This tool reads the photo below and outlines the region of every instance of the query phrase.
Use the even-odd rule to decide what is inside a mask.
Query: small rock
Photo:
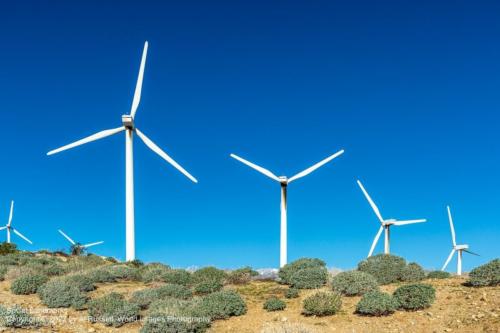
[[[473,298],[469,295],[468,295],[464,297],[466,298],[465,299],[469,300]]]
[[[92,333],[96,332],[95,328],[89,328],[87,332]]]
[[[288,321],[287,317],[282,317],[281,320],[283,322],[287,322]]]
[[[434,314],[430,312],[426,312],[426,315],[430,317],[434,316],[432,315]]]

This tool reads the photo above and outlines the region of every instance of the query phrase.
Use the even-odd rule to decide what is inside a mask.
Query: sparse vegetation
[[[402,286],[396,289],[393,295],[394,299],[398,302],[398,307],[405,310],[417,310],[427,308],[431,306],[435,299],[435,288],[428,284],[411,284]]]
[[[141,275],[138,269],[132,266],[121,264],[123,265],[114,265],[107,267],[106,268],[112,277],[117,280],[132,281],[137,281],[141,280]]]
[[[140,272],[142,277],[142,281],[146,283],[157,282],[161,282],[163,279],[164,274],[168,272],[171,268],[167,265],[165,265],[158,263],[154,263],[146,265],[145,265],[140,268]]]
[[[389,294],[383,292],[377,291],[370,291],[365,293],[361,299],[358,303],[356,307],[356,313],[363,315],[374,316],[383,316],[388,315],[393,313],[397,310],[398,306],[398,302]]]
[[[158,297],[163,298],[170,297],[180,299],[188,299],[192,297],[193,295],[190,289],[182,285],[174,284],[166,284],[166,285],[156,288],[158,295]]]
[[[202,298],[200,302],[200,306],[201,312],[209,316],[212,320],[221,319],[225,319],[231,316],[239,316],[245,314],[247,310],[247,306],[241,296],[236,292],[232,290],[224,290],[222,291],[214,292]]]
[[[17,247],[15,244],[11,243],[3,242],[4,243],[0,243],[0,255],[14,254],[18,252]]]
[[[139,318],[139,306],[128,302],[123,297],[123,296],[117,293],[111,293],[100,298],[90,301],[88,305],[89,320],[92,322],[101,322],[107,326],[120,327],[127,323],[135,321]]]
[[[36,274],[28,274],[19,277],[12,282],[11,287],[11,293],[18,295],[24,295],[35,294],[40,287],[41,286],[48,281],[48,277],[44,275]]]
[[[8,270],[8,267],[6,266],[0,265],[0,281],[4,281],[5,280],[5,276]]]
[[[333,290],[347,296],[359,296],[369,292],[378,290],[379,286],[376,278],[370,274],[360,271],[347,271],[337,274],[332,280],[332,286]]]
[[[402,279],[402,281],[409,282],[417,282],[422,280],[425,279],[426,275],[423,268],[418,264],[416,263],[409,263],[405,268],[403,272]]]
[[[320,259],[310,258],[302,258],[297,260],[286,265],[280,269],[278,275],[282,283],[290,285],[292,284],[292,276],[301,270],[311,268],[326,268],[326,263]]]
[[[81,291],[77,285],[63,279],[54,279],[45,284],[38,290],[38,294],[42,302],[50,308],[66,308],[71,307],[78,310],[84,308],[87,298],[86,294]]]
[[[181,269],[171,269],[164,273],[162,277],[162,280],[167,283],[188,286],[192,284],[192,278],[191,273],[185,270]]]
[[[342,303],[340,294],[335,292],[316,292],[316,293],[306,298],[303,303],[303,309],[302,313],[307,316],[311,315],[320,316],[324,316],[333,315],[339,311]]]
[[[225,272],[214,267],[205,267],[194,272],[192,276],[195,285],[194,289],[196,293],[202,295],[212,293],[221,290],[223,286],[224,281],[226,277],[226,273]]]
[[[445,279],[450,277],[451,275],[450,273],[443,271],[432,271],[427,274],[427,278],[430,279]]]
[[[302,289],[314,289],[319,288],[323,286],[327,283],[328,277],[328,270],[324,267],[311,267],[303,269],[297,271],[291,276],[290,280],[290,284],[293,288]]]
[[[264,309],[270,312],[275,311],[281,311],[285,309],[286,307],[286,303],[282,300],[276,297],[272,297],[268,299],[267,299],[263,306]]]
[[[252,278],[259,275],[259,273],[251,268],[252,267],[246,267],[240,268],[232,271],[228,274],[226,279],[227,283],[237,285],[245,284],[251,281]]]
[[[42,322],[38,319],[29,314],[28,311],[19,306],[15,306],[10,308],[6,308],[0,305],[0,327],[15,328],[36,328],[41,326]]]
[[[95,269],[94,269],[87,273],[87,275],[91,280],[94,283],[109,283],[116,282],[117,280],[115,276],[105,267],[100,267]]]
[[[398,256],[387,254],[380,254],[378,255],[372,256],[362,261],[358,265],[358,270],[365,272],[370,274],[376,278],[379,284],[384,285],[402,280],[405,271],[406,265],[406,261],[402,258]]]
[[[470,272],[469,277],[468,284],[475,287],[486,286],[496,286],[500,285],[500,259],[494,259],[488,263],[481,266],[477,267]]]
[[[73,274],[75,275],[70,275],[63,278],[71,284],[74,284],[80,291],[85,292],[93,291],[95,288],[94,282],[93,281],[89,276],[81,274]]]
[[[299,297],[299,290],[295,288],[288,288],[285,293],[285,297],[289,299],[295,298]]]

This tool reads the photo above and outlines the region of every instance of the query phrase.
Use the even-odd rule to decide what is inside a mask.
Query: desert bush
[[[141,267],[140,270],[142,278],[142,281],[146,283],[157,282],[161,282],[163,279],[163,275],[169,271],[170,267],[169,266],[158,263],[153,263]]]
[[[127,323],[135,321],[139,318],[139,311],[140,309],[138,305],[127,302],[122,295],[114,292],[97,299],[91,300],[88,305],[89,320],[94,323],[97,322],[101,322],[107,326],[120,327]]]
[[[290,299],[299,297],[299,290],[295,288],[290,288],[286,290],[285,295],[286,298]]]
[[[212,293],[220,290],[223,288],[223,284],[221,281],[213,280],[206,280],[208,281],[203,281],[198,283],[194,286],[194,290],[196,294],[200,295],[204,295]]]
[[[435,289],[431,285],[425,284],[411,284],[409,285],[405,285],[398,288],[394,291],[393,296],[397,302],[399,308],[407,310],[417,310],[426,308],[431,306],[435,299]]]
[[[60,279],[55,279],[48,282],[38,289],[38,295],[42,302],[50,308],[66,308],[71,307],[78,310],[83,309],[87,300],[86,294],[81,291],[77,285],[69,282],[62,278]]]
[[[168,284],[163,286],[155,288],[149,288],[137,291],[133,293],[131,299],[130,297],[130,302],[136,304],[143,309],[148,308],[150,304],[157,300],[169,298],[174,298],[179,299],[186,300],[192,297],[192,293],[190,289],[186,287],[181,285],[172,284]]]
[[[61,265],[61,264],[56,263],[52,263],[50,264],[45,266],[43,270],[44,273],[49,276],[60,276],[66,274],[67,272],[66,268]]]
[[[201,309],[202,313],[208,315],[212,320],[219,319],[225,319],[231,316],[239,316],[245,314],[247,310],[247,306],[241,296],[236,292],[232,290],[224,290],[222,291],[214,292],[202,298],[200,302],[199,308]]]
[[[78,256],[69,258],[66,266],[68,271],[74,272],[78,272],[88,270],[94,270],[98,267],[108,264],[106,260],[98,256],[94,255],[89,255],[87,256]]]
[[[469,273],[469,277],[468,284],[475,287],[484,286],[496,286],[500,284],[500,259],[494,259],[488,263],[481,266],[475,268]]]
[[[138,305],[141,309],[145,309],[149,307],[151,303],[159,299],[158,295],[157,288],[148,288],[146,289],[145,289],[134,292],[129,300],[132,303]]]
[[[139,268],[144,266],[144,264],[141,260],[137,259],[134,259],[134,260],[126,262],[126,265],[136,268]],[[112,258],[112,261],[113,259],[116,263],[116,259]],[[109,261],[109,258],[108,259]]]
[[[309,315],[322,316],[332,315],[336,313],[340,310],[341,306],[341,295],[336,292],[318,292],[306,298],[303,303],[303,309],[302,313],[305,315]]]
[[[290,284],[293,288],[302,289],[312,289],[319,288],[326,284],[328,277],[328,273],[326,267],[311,267],[296,271],[290,278]]]
[[[258,276],[259,274],[258,272],[247,266],[247,267],[240,268],[232,271],[228,274],[226,279],[227,283],[236,285],[245,284],[251,281],[252,277]]]
[[[140,332],[145,333],[203,333],[210,325],[211,319],[201,312],[199,299],[190,301],[168,298],[168,299],[156,301],[152,303],[149,313]],[[182,320],[183,317],[190,320]]]
[[[26,310],[19,306],[15,306],[11,308],[6,308],[0,305],[0,327],[15,328],[36,328],[42,325],[42,321],[34,317]]]
[[[92,281],[94,283],[112,283],[117,281],[116,277],[106,268],[108,267],[99,267],[88,272],[87,275]]]
[[[188,299],[192,297],[192,293],[190,289],[184,286],[176,284],[167,284],[157,288],[158,296],[161,298],[170,297],[180,299]]]
[[[326,268],[326,263],[320,259],[306,258],[302,258],[297,260],[286,265],[279,270],[278,275],[281,282],[287,284],[291,284],[291,279],[294,274],[300,270],[308,268]]]
[[[2,243],[0,243],[0,255],[4,255],[17,253],[18,252],[16,244],[4,242]]]
[[[133,281],[137,281],[141,280],[141,275],[138,269],[134,267],[126,265],[114,265],[107,267],[107,269],[113,277],[117,280]]]
[[[197,294],[207,294],[215,292],[221,290],[226,276],[225,272],[214,267],[206,267],[196,271],[192,274],[192,278],[195,285],[194,289]]]
[[[417,282],[422,280],[425,279],[426,275],[423,269],[419,264],[415,263],[409,263],[405,268],[403,272],[402,279],[400,280],[407,282]]]
[[[12,282],[11,287],[11,293],[18,295],[24,295],[35,294],[39,288],[41,286],[48,281],[48,277],[44,275],[36,274],[28,274],[19,277]]]
[[[63,278],[70,283],[76,285],[79,290],[83,292],[87,292],[95,290],[95,286],[93,281],[89,276],[82,274],[73,274],[75,275],[70,275]]]
[[[405,270],[406,264],[405,260],[401,257],[388,254],[380,254],[378,255],[372,256],[358,263],[358,270],[368,273],[372,275],[377,279],[378,283],[383,285],[391,283],[402,280],[403,274]]]
[[[8,270],[8,267],[6,266],[0,265],[0,281],[4,281],[5,280],[5,276]]]
[[[378,291],[370,291],[364,294],[361,299],[358,303],[356,307],[356,312],[363,315],[374,316],[381,316],[388,315],[393,313],[397,310],[398,306],[398,302],[391,295],[377,290]]]
[[[333,277],[332,282],[332,286],[333,290],[347,296],[359,296],[364,294],[368,292],[378,290],[378,284],[377,279],[370,274],[360,271],[346,271],[340,273]]]
[[[443,271],[432,271],[428,273],[427,276],[428,279],[443,279],[448,278],[452,275],[450,273]]]
[[[173,269],[164,273],[162,277],[162,280],[167,283],[183,285],[186,286],[191,285],[192,281],[192,278],[191,273],[185,270],[181,269]]]
[[[285,309],[286,307],[286,303],[282,300],[281,300],[276,297],[272,297],[268,299],[264,302],[263,308],[266,310],[270,312],[273,311],[281,311]]]

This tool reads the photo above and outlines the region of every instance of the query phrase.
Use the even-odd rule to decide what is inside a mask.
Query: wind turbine
[[[14,205],[14,201],[11,201],[11,205],[10,210],[8,222],[5,226],[1,227],[0,226],[0,231],[6,229],[7,233],[7,243],[11,243],[11,231],[13,232],[30,244],[34,244],[28,238],[21,234],[18,230],[13,227],[12,226],[13,213]]]
[[[281,213],[280,236],[280,268],[287,264],[287,188],[288,184],[311,173],[325,164],[344,153],[344,149],[340,151],[330,156],[290,178],[283,176],[277,176],[270,171],[246,160],[234,154],[230,154],[230,156],[265,175],[266,176],[280,183],[281,187],[281,203],[280,207]]]
[[[72,239],[66,234],[61,230],[59,228],[58,232],[72,244],[72,250],[73,248],[78,250],[78,252],[83,252],[81,251],[85,250],[90,247],[104,243],[103,241],[96,242],[82,245],[82,244],[76,242]]]
[[[381,214],[378,208],[362,184],[358,179],[357,181],[358,184],[375,213],[379,220],[381,224],[380,228],[375,237],[369,252],[368,257],[372,255],[376,245],[383,231],[385,231],[385,236],[384,251],[385,255],[390,253],[390,228],[392,225],[397,226],[418,223],[426,222],[426,219],[408,220],[401,220],[401,221],[394,219],[384,219]]]
[[[160,148],[136,127],[134,123],[135,116],[140,102],[143,78],[148,47],[148,43],[146,40],[144,47],[136,86],[130,113],[122,116],[122,126],[117,128],[104,130],[92,135],[57,149],[48,152],[47,155],[51,155],[94,141],[125,131],[125,143],[126,161],[125,161],[126,175],[126,260],[130,261],[135,259],[135,232],[134,209],[134,185],[133,162],[133,139],[134,133],[153,151],[194,182],[197,183],[196,179]]]
[[[478,256],[479,255],[468,250],[469,246],[467,244],[459,245],[456,244],[456,239],[454,227],[450,208],[451,207],[447,206],[447,209],[450,227],[452,239],[452,244],[453,246],[451,252],[442,268],[443,272],[451,260],[453,256],[454,253],[457,252],[457,275],[461,276],[462,272],[462,252],[464,251],[471,254]]]

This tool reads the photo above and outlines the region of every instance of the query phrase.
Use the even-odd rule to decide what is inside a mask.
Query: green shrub
[[[18,252],[16,244],[3,242],[4,243],[0,243],[0,255],[14,254]]]
[[[42,302],[50,308],[66,308],[71,307],[78,310],[83,309],[87,300],[86,294],[80,291],[79,287],[75,284],[69,282],[64,279],[54,279],[45,284],[38,290],[38,294]]]
[[[443,279],[448,278],[452,275],[450,273],[443,271],[432,271],[427,274],[427,278],[432,279]]]
[[[405,268],[402,277],[402,281],[409,282],[417,282],[422,280],[425,279],[426,275],[422,267],[416,263],[409,263]]]
[[[38,319],[33,317],[28,311],[19,306],[15,306],[11,308],[5,308],[2,306],[0,306],[0,327],[17,328],[35,328],[41,326],[42,322]]]
[[[270,312],[273,311],[281,311],[285,309],[286,307],[286,303],[282,300],[281,300],[276,297],[270,297],[272,298],[267,299],[263,306],[264,309]]]
[[[245,314],[247,310],[247,306],[242,298],[237,292],[230,290],[224,290],[209,294],[202,299],[200,303],[200,308],[203,313],[209,316],[212,320],[219,319],[225,319],[231,316],[237,316]]]
[[[484,286],[496,286],[500,284],[500,259],[494,259],[488,263],[481,266],[475,268],[470,272],[468,284],[475,287]]]
[[[213,280],[209,280],[207,281],[203,281],[198,283],[194,286],[194,290],[196,294],[200,295],[204,295],[212,293],[221,290],[223,287],[223,283],[220,281]]]
[[[141,260],[137,259],[134,259],[134,260],[126,262],[126,265],[136,268],[139,268],[144,266],[144,264]],[[112,258],[108,258],[109,261],[113,261],[113,259],[115,263],[116,261],[116,259]]]
[[[225,272],[214,267],[206,267],[196,271],[192,274],[192,278],[195,285],[194,289],[197,294],[207,294],[215,292],[221,290],[223,286],[223,283],[226,277],[226,273]]]
[[[89,276],[81,274],[74,274],[76,275],[72,275],[65,277],[64,277],[68,282],[75,285],[79,290],[83,292],[87,292],[95,290],[95,286],[93,281]]]
[[[173,298],[186,300],[192,297],[192,293],[190,289],[186,287],[181,285],[172,284],[168,284],[163,286],[155,288],[149,288],[137,291],[133,293],[131,299],[130,297],[130,302],[138,305],[142,309],[148,308],[150,304],[157,300],[169,298]]]
[[[123,296],[117,293],[111,293],[100,298],[90,301],[88,305],[89,320],[94,323],[97,322],[101,322],[107,326],[120,327],[127,323],[136,321],[139,317],[139,306],[135,304],[132,304],[124,300]]]
[[[377,279],[378,283],[383,285],[391,283],[402,280],[404,271],[405,271],[406,263],[404,259],[400,257],[388,254],[381,254],[372,256],[362,261],[358,264],[358,270],[368,273],[372,275]]]
[[[162,298],[170,297],[180,299],[188,299],[192,297],[192,293],[190,289],[184,286],[176,284],[166,284],[166,285],[156,288],[159,297]]]
[[[258,272],[247,266],[242,268],[238,269],[232,271],[228,274],[226,279],[227,283],[237,285],[245,284],[251,281],[252,277],[258,276],[259,274]]]
[[[208,317],[201,311],[199,299],[187,301],[168,298],[168,299],[156,301],[151,304],[149,314],[146,318],[143,326],[140,332],[143,333],[203,333],[210,325],[210,317]]]
[[[159,299],[157,288],[149,288],[141,290],[140,290],[133,293],[129,301],[134,304],[138,305],[141,309],[145,309],[149,307],[151,303]]]
[[[341,306],[341,294],[334,292],[318,292],[306,298],[303,303],[303,309],[302,314],[310,316],[308,315],[323,316],[332,315],[336,313],[340,310]]]
[[[333,290],[347,296],[359,296],[372,291],[378,290],[378,284],[377,279],[370,274],[360,271],[348,271],[337,274],[332,280],[332,286]]]
[[[39,288],[41,286],[48,281],[48,277],[44,275],[36,274],[28,274],[20,277],[14,280],[11,285],[11,293],[18,295],[24,295],[35,294]]]
[[[286,290],[285,295],[286,298],[290,299],[299,297],[299,290],[295,288],[290,288]]]
[[[177,284],[185,286],[189,286],[192,282],[192,278],[191,273],[185,270],[181,269],[172,269],[163,274],[162,279],[164,282],[173,284]]]
[[[398,306],[398,302],[389,294],[383,292],[377,291],[369,291],[363,295],[361,299],[358,303],[356,307],[356,312],[363,315],[374,316],[381,316],[388,315],[393,313],[397,310]]]
[[[118,260],[113,257],[106,257],[105,260],[109,262],[114,264],[118,263]]]
[[[118,280],[133,281],[137,281],[141,280],[141,275],[138,269],[137,268],[126,265],[114,265],[107,267],[107,269],[114,279]]]
[[[56,263],[52,263],[50,264],[45,266],[43,270],[44,273],[49,276],[59,276],[63,275],[67,273],[67,270],[60,264]]]
[[[431,285],[425,284],[411,284],[409,285],[405,285],[397,288],[393,294],[394,299],[397,301],[399,308],[407,310],[417,310],[426,308],[431,306],[435,299],[435,289]]]
[[[319,288],[326,284],[328,277],[328,273],[326,267],[311,267],[296,271],[290,278],[290,284],[293,288],[302,289],[312,289]]]
[[[308,268],[326,268],[326,263],[320,259],[306,258],[302,258],[297,260],[286,265],[279,270],[278,275],[281,282],[287,284],[291,284],[291,278],[297,271]]]
[[[4,281],[5,279],[5,275],[7,274],[8,268],[9,267],[1,265],[0,268],[0,281]]]
[[[105,267],[102,267],[94,269],[87,273],[87,276],[91,279],[93,283],[112,283],[117,281],[116,277]]]
[[[140,270],[142,277],[142,281],[146,283],[157,282],[161,282],[163,279],[164,274],[168,272],[171,268],[169,266],[158,263],[153,263],[144,266],[140,268]]]

